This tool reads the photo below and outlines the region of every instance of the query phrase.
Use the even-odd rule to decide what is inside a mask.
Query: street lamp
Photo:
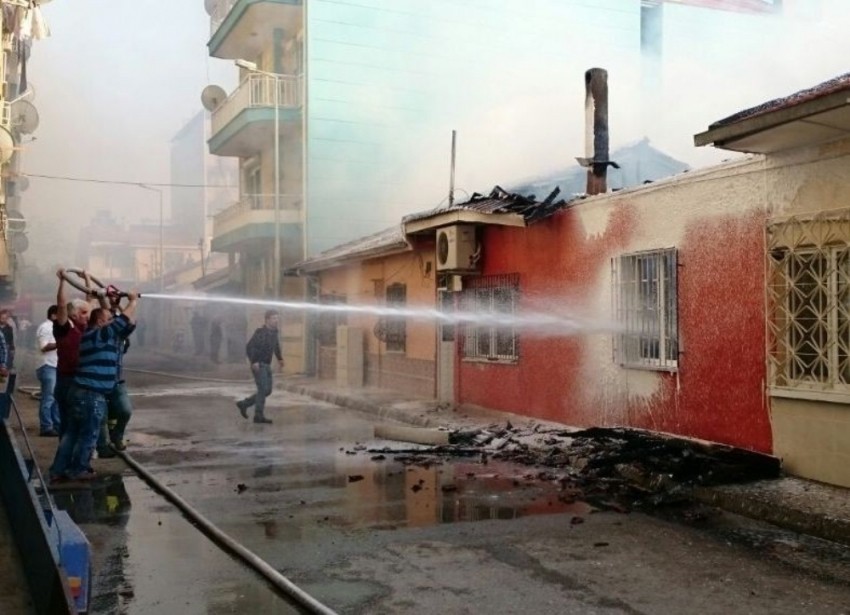
[[[164,289],[164,254],[163,250],[164,242],[163,205],[163,190],[139,183],[141,184],[135,184],[140,188],[151,191],[157,192],[159,195],[159,244],[158,248],[159,258],[159,289],[161,293]]]
[[[280,264],[281,260],[280,221],[280,98],[281,82],[285,75],[266,71],[259,69],[256,63],[241,59],[236,59],[235,65],[252,73],[262,75],[273,79],[274,89],[274,212],[274,251],[272,272],[273,276],[273,293],[275,298],[280,298]]]

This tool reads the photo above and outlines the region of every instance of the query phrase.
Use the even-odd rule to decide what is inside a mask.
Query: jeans
[[[125,383],[119,383],[112,392],[106,397],[107,409],[105,419],[102,424],[97,444],[97,451],[106,450],[110,441],[117,443],[123,441],[126,428],[132,415],[133,409]]]
[[[57,378],[57,371],[54,366],[43,365],[36,370],[37,377],[41,385],[40,389],[41,395],[39,413],[40,432],[43,433],[54,430],[58,431],[60,427],[61,423],[57,402],[54,394]]]
[[[243,400],[241,404],[246,407],[255,406],[254,419],[264,418],[264,409],[266,397],[272,393],[273,383],[272,373],[270,365],[261,363],[253,374],[257,389],[257,393]]]
[[[50,472],[51,478],[64,476],[72,478],[88,470],[98,437],[102,421],[106,411],[106,398],[103,394],[73,386],[69,392],[68,398],[70,409],[68,424],[61,438]]]
[[[60,437],[63,435],[70,420],[70,407],[69,392],[73,383],[73,376],[65,376],[58,373],[54,390],[54,398],[58,407],[59,420],[58,430]]]

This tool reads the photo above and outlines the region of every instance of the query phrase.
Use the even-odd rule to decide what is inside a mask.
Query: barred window
[[[829,212],[808,217],[771,222],[768,226],[768,335],[769,379],[774,387],[840,392],[850,392],[850,212]]]
[[[472,313],[513,315],[517,313],[519,298],[519,274],[475,277],[463,292],[462,303],[464,312]],[[464,331],[463,358],[472,360],[515,361],[519,358],[518,337],[515,327],[495,324],[486,324],[482,326],[468,324]]]
[[[387,351],[396,352],[405,352],[406,348],[406,319],[403,317],[387,317],[385,325],[385,334],[384,339]],[[386,292],[386,303],[387,307],[396,308],[404,308],[406,305],[406,285],[399,283],[388,285]]]
[[[672,371],[677,370],[678,363],[677,261],[675,248],[625,255],[612,260],[612,278],[614,287],[616,321],[625,328],[615,338],[615,360],[623,366]]]
[[[322,310],[319,314],[316,320],[316,338],[321,346],[336,346],[336,334],[337,326],[344,325],[347,321],[345,313],[341,312],[327,311]],[[341,295],[321,295],[318,302],[323,305],[337,305],[346,303],[346,297]]]

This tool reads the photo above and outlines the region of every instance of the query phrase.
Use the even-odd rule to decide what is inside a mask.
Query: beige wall
[[[850,488],[850,391],[844,400],[836,396],[833,401],[822,401],[823,395],[815,392],[808,395],[811,399],[796,398],[808,396],[802,391],[795,391],[795,398],[771,397],[770,402],[775,454],[783,459],[784,466],[789,473]],[[850,167],[847,163],[847,157],[850,153],[850,138],[815,147],[804,148],[770,156],[763,164],[767,172],[764,187],[770,207],[770,215],[777,217],[850,208]]]
[[[774,397],[771,401],[771,417],[774,433],[774,454],[782,459],[784,468],[788,473],[850,488],[850,406],[846,405]]]

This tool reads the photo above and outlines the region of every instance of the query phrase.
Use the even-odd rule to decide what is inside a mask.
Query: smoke
[[[310,81],[310,205],[317,214],[311,230],[323,248],[396,223],[403,214],[438,206],[447,199],[451,129],[459,130],[457,179],[458,197],[567,168],[584,152],[584,70],[597,65],[609,70],[611,149],[648,136],[655,146],[695,167],[714,163],[732,154],[693,146],[692,137],[716,120],[774,97],[786,95],[845,72],[850,42],[842,30],[850,17],[850,3],[833,0],[786,0],[782,16],[749,15],[668,3],[663,8],[663,54],[658,74],[647,81],[640,43],[640,0],[390,0],[310,0],[308,77]],[[42,121],[35,142],[24,145],[24,172],[145,182],[169,181],[169,141],[200,110],[199,93],[210,82],[233,89],[235,73],[231,63],[208,59],[209,20],[201,2],[111,0],[83,12],[73,3],[50,3],[43,8],[53,31],[52,38],[35,43],[29,71]],[[108,209],[118,221],[157,220],[157,195],[134,187],[70,183],[33,178],[21,208],[31,223],[29,262],[68,262],[80,229],[98,209]]]

